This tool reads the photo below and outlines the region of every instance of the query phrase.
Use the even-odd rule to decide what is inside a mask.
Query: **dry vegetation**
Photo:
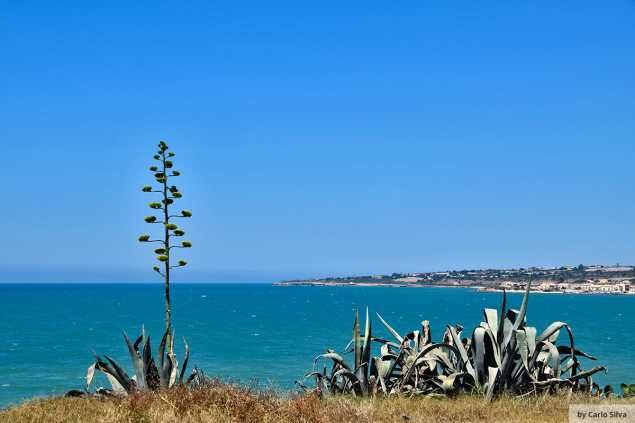
[[[601,400],[582,396],[552,396],[530,397],[523,399],[504,397],[488,403],[479,396],[462,396],[453,399],[411,398],[356,398],[349,396],[340,396],[321,399],[313,395],[303,395],[284,397],[271,392],[256,391],[237,387],[218,384],[210,387],[192,390],[181,387],[164,391],[140,393],[119,399],[109,399],[55,398],[32,401],[0,412],[0,421],[15,422],[290,422],[294,423],[309,422],[352,422],[359,423],[382,422],[471,422],[476,421],[499,422],[567,422],[568,403],[621,402],[635,404],[635,399],[622,400],[618,399]]]

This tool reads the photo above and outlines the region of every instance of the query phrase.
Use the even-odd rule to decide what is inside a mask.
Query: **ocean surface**
[[[173,325],[177,332],[177,356],[182,357],[182,336],[186,337],[192,351],[190,362],[209,374],[241,382],[267,384],[277,389],[290,390],[311,366],[313,357],[329,347],[342,351],[350,339],[354,308],[370,307],[371,312],[378,312],[401,333],[417,329],[423,319],[430,320],[434,339],[439,339],[446,323],[460,323],[470,330],[480,322],[483,307],[500,307],[500,293],[484,293],[457,288],[323,287],[279,287],[263,284],[173,284]],[[164,313],[162,285],[157,284],[0,284],[0,408],[32,397],[59,394],[71,389],[82,389],[86,370],[93,358],[92,351],[112,356],[131,370],[127,350],[121,334],[124,330],[132,337],[138,334],[143,323],[151,336],[155,351],[162,334]],[[548,294],[531,294],[527,320],[541,331],[553,320],[565,321],[573,326],[577,348],[596,356],[610,371],[597,379],[601,383],[635,382],[635,352],[631,342],[635,328],[635,296]],[[377,335],[390,336],[373,315],[373,330]],[[521,294],[510,294],[508,300],[512,307],[519,308]],[[107,386],[105,379],[97,379],[97,385]]]

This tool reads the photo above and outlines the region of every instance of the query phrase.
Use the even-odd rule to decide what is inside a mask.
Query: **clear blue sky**
[[[151,180],[147,170],[158,139],[166,139],[177,153],[176,165],[182,172],[183,206],[195,212],[186,228],[195,247],[186,255],[192,268],[178,273],[176,281],[265,280],[290,277],[561,264],[635,262],[635,1],[491,2],[306,2],[106,2],[99,6],[77,1],[7,1],[0,7],[0,126],[3,240],[0,244],[0,281],[153,281],[151,249],[136,242],[137,235],[148,230],[143,220],[149,199],[139,188]]]

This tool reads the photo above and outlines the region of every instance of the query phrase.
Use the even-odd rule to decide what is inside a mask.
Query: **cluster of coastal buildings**
[[[616,280],[604,279],[592,280],[590,279],[583,282],[573,282],[575,283],[564,282],[544,281],[536,285],[532,286],[532,290],[543,292],[583,293],[618,294],[628,294],[635,295],[635,287],[632,286],[632,281],[627,279],[623,280]],[[500,284],[500,288],[504,288],[508,290],[521,290],[525,288],[526,283],[507,281]]]
[[[421,273],[408,273],[404,274],[394,273],[390,276],[384,275],[380,275],[370,276],[374,279],[382,279],[391,278],[401,282],[417,282],[443,280],[462,280],[475,281],[482,280],[489,281],[523,279],[530,277],[541,279],[552,279],[556,280],[560,279],[583,278],[597,279],[601,275],[623,275],[624,278],[635,277],[635,267],[631,266],[618,265],[606,266],[598,265],[586,266],[582,265],[576,266],[548,267],[536,267],[513,269],[495,269],[473,270],[445,271]],[[608,279],[614,279],[612,276]]]

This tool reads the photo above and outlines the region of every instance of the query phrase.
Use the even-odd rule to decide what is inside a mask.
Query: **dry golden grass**
[[[220,385],[198,390],[180,388],[154,393],[142,393],[124,398],[104,400],[75,398],[55,398],[31,401],[24,404],[0,411],[0,421],[15,422],[162,422],[274,422],[305,423],[353,422],[358,423],[391,422],[544,422],[567,422],[568,403],[624,403],[635,404],[635,399],[623,400],[618,399],[602,400],[580,396],[575,396],[569,399],[565,396],[547,396],[522,399],[512,398],[502,398],[488,404],[478,396],[463,396],[451,399],[411,398],[368,398],[334,397],[322,399],[309,395],[283,397],[270,392],[257,392],[233,386]]]

